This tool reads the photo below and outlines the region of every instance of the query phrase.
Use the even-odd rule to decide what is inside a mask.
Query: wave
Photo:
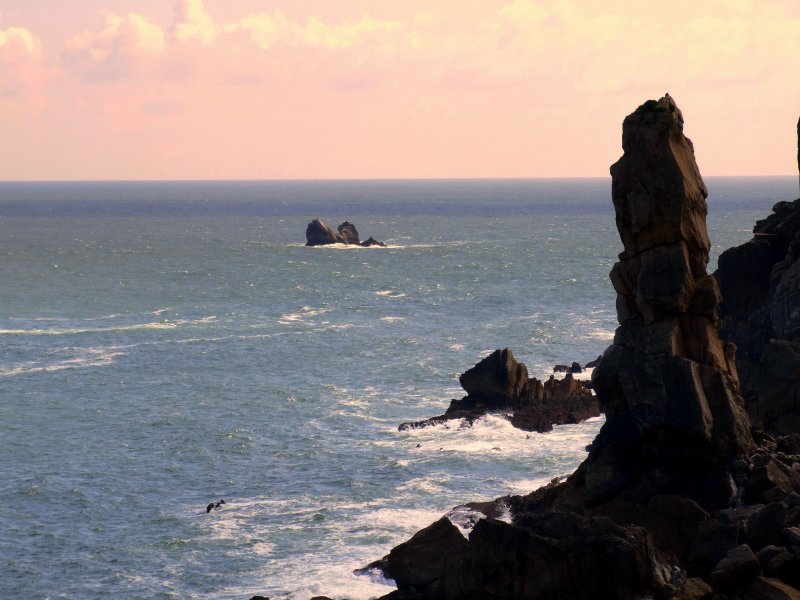
[[[83,349],[72,349],[74,355],[48,362],[44,359],[16,363],[0,369],[0,377],[12,377],[26,374],[59,371],[67,369],[72,369],[107,366],[114,362],[116,358],[125,354],[119,350],[107,348],[85,348]]]
[[[198,319],[190,320],[162,321],[103,327],[84,327],[58,328],[4,329],[0,329],[0,335],[48,335],[52,336],[63,335],[72,335],[90,333],[123,332],[126,331],[149,330],[167,330],[176,329],[183,326],[205,324],[212,322],[218,318],[215,316],[209,316]]]
[[[299,311],[291,313],[285,313],[279,318],[278,322],[282,324],[289,324],[297,322],[301,322],[310,317],[313,317],[328,313],[333,310],[329,308],[313,308],[309,306],[303,306]]]

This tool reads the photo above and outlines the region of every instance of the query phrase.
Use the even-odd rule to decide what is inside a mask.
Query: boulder
[[[782,502],[774,502],[763,507],[759,511],[752,515],[747,524],[744,542],[757,552],[765,547],[779,543],[784,529],[784,525],[787,514],[787,508]]]
[[[793,587],[779,580],[758,576],[752,583],[743,596],[743,600],[800,600],[800,591]]]
[[[422,590],[438,579],[445,558],[448,553],[466,549],[469,544],[457,527],[450,522],[445,516],[434,523],[418,532],[409,540],[392,549],[381,565],[385,576],[394,580],[400,590],[412,589]]]
[[[317,217],[308,224],[306,231],[306,246],[310,246],[327,245],[342,242],[340,238],[325,222]]]
[[[731,550],[725,556],[716,566],[711,574],[711,582],[715,589],[730,592],[744,588],[756,577],[761,574],[761,569],[757,558],[748,545],[742,544]]]
[[[677,592],[674,596],[674,600],[712,600],[713,596],[713,590],[706,582],[699,578],[689,578]]]
[[[501,598],[508,599],[569,598],[577,600],[632,599],[644,591],[660,589],[664,584],[664,566],[658,563],[656,553],[643,529],[637,528],[623,528],[602,517],[588,518],[569,513],[548,513],[513,525],[489,519],[480,520],[470,535],[469,553],[460,556],[460,564],[442,574],[438,587],[438,598]]]

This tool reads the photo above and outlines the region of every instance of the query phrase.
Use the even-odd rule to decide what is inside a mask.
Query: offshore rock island
[[[318,246],[336,244],[358,245],[364,247],[377,246],[386,248],[386,244],[378,241],[371,237],[364,241],[360,241],[358,232],[355,226],[347,220],[339,225],[336,232],[321,219],[316,218],[308,224],[306,231],[306,246]]]
[[[693,146],[683,133],[683,116],[672,98],[647,101],[623,121],[623,157],[611,167],[613,200],[623,251],[611,272],[619,323],[614,340],[593,373],[592,382],[606,421],[584,461],[572,475],[529,494],[469,505],[485,514],[465,539],[446,517],[423,529],[376,564],[399,588],[385,599],[677,599],[800,599],[800,447],[798,387],[798,279],[800,248],[800,201],[775,205],[774,214],[756,226],[755,239],[722,259],[716,277],[706,273],[710,244],[705,224],[707,191],[695,161]],[[507,390],[512,398],[520,398],[528,378],[507,350],[488,358],[508,367]],[[510,509],[511,523],[496,519],[501,506]],[[740,383],[736,360],[749,360]],[[471,397],[471,381],[461,382]]]

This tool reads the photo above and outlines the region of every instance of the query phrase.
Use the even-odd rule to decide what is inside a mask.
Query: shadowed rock
[[[742,390],[751,419],[771,432],[782,434],[797,430],[800,420],[800,311],[800,199],[793,202],[778,202],[773,208],[772,214],[755,224],[753,238],[746,243],[723,252],[719,259],[719,267],[715,274],[723,296],[720,325],[720,336],[736,344],[736,360]],[[800,159],[800,128],[798,134],[798,155]]]
[[[624,248],[610,275],[617,297],[618,328],[613,343],[593,372],[593,383],[607,420],[581,466],[564,482],[556,481],[527,495],[506,497],[469,507],[488,515],[474,524],[467,548],[448,553],[436,580],[427,580],[419,599],[503,599],[586,598],[609,600],[644,598],[794,598],[800,555],[800,443],[796,434],[778,439],[759,431],[755,440],[739,389],[733,347],[719,338],[720,291],[715,278],[706,273],[710,245],[706,229],[706,190],[697,168],[691,143],[683,134],[683,117],[669,95],[643,104],[623,122],[623,156],[611,169],[616,220]],[[518,403],[529,387],[521,383],[528,374],[502,352],[467,379],[481,383],[458,406],[466,409],[471,394],[494,406],[503,395]],[[491,518],[502,506],[511,513],[511,524]]]
[[[460,376],[459,381],[468,395],[459,400],[453,400],[444,414],[421,421],[402,423],[398,429],[403,430],[439,424],[452,419],[464,419],[468,424],[488,413],[505,415],[515,427],[528,431],[544,432],[552,430],[553,424],[575,423],[599,415],[598,404],[591,391],[569,373],[561,381],[552,376],[544,383],[535,378],[529,378],[526,366],[516,361],[511,349],[496,350]]]

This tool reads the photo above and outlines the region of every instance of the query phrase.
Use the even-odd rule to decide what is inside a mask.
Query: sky
[[[800,0],[672,0],[665,2],[603,0],[0,0],[0,180],[268,179],[524,177],[603,177],[621,154],[621,120],[641,103],[669,92],[682,109],[703,175],[796,175],[797,121],[800,111]]]

